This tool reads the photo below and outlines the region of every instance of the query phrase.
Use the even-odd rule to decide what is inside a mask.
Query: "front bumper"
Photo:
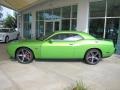
[[[0,42],[5,42],[5,39],[4,38],[0,38]]]

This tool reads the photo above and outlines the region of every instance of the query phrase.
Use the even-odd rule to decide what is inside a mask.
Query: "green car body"
[[[91,49],[96,49],[100,51],[102,58],[111,56],[114,52],[115,49],[112,41],[98,40],[90,35],[86,33],[74,31],[60,31],[62,32],[57,32],[53,34],[47,38],[43,40],[27,40],[29,41],[25,40],[19,41],[9,43],[7,48],[8,54],[11,56],[9,57],[15,58],[16,56],[16,52],[21,48],[27,48],[32,51],[33,54],[35,59],[69,59],[67,58],[72,59],[84,59],[85,56],[87,52]],[[52,37],[59,35],[61,34],[73,34],[78,35],[82,38],[79,40],[53,40]]]

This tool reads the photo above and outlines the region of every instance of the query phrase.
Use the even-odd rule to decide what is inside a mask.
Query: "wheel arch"
[[[35,55],[32,49],[28,47],[22,46],[23,47],[18,47],[15,51],[15,57],[16,59],[16,54],[18,50],[22,48],[26,48],[30,50],[32,52],[33,56],[34,60],[35,59]]]
[[[87,50],[86,51],[84,57],[84,59],[88,51],[93,50],[91,49],[96,49],[96,50],[100,51],[102,58],[103,56],[103,54],[101,49],[97,48],[91,48]]]

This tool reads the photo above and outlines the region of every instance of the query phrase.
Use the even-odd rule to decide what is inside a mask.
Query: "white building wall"
[[[88,32],[88,22],[89,18],[88,20],[89,16],[89,0],[49,0],[51,1],[47,1],[43,3],[41,3],[26,10],[22,11],[22,15],[23,14],[30,12],[32,13],[32,20],[33,18],[32,22],[33,20],[32,25],[32,36],[34,39],[35,35],[35,30],[36,32],[35,28],[36,30],[35,25],[36,27],[35,23],[36,15],[36,11],[38,11],[43,10],[56,8],[66,6],[74,5],[78,5],[78,10],[77,25],[77,30],[79,31]],[[23,24],[22,27],[21,29],[23,29]]]
[[[78,9],[77,22],[77,29],[78,31],[82,31],[88,33],[88,30],[89,26],[88,28],[89,18],[89,0],[80,0],[80,2],[78,4]]]

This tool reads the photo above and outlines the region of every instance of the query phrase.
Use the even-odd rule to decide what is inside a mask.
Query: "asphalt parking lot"
[[[70,87],[78,81],[83,81],[86,86],[91,90],[120,90],[120,56],[116,55],[113,55],[112,57],[104,59],[99,64],[95,65],[88,65],[82,62],[77,61],[71,62],[73,61],[43,61],[45,60],[39,61],[34,61],[33,63],[24,65],[22,64],[20,64],[16,61],[11,61],[6,53],[6,44],[0,43],[0,90],[70,90],[69,87]]]

